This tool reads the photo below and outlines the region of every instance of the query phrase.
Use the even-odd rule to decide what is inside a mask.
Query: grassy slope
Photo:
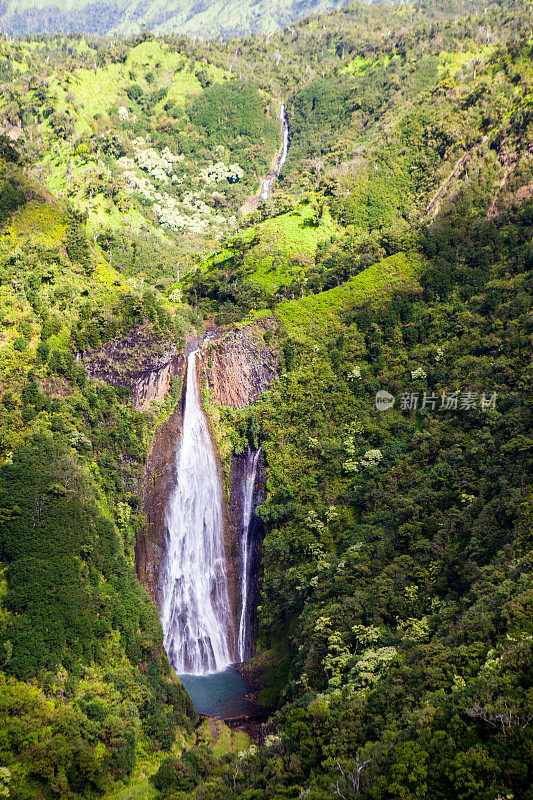
[[[29,202],[15,213],[10,223],[1,234],[5,243],[9,242],[14,248],[21,243],[29,241],[47,248],[56,248],[61,246],[67,229],[67,222],[66,217],[60,206],[55,206],[43,199],[36,199]],[[109,294],[118,296],[122,292],[132,289],[126,282],[124,276],[108,264],[101,254],[99,248],[93,248],[93,254],[95,261],[95,270],[91,278],[84,278],[83,283],[89,285],[92,299],[102,293],[109,299]]]
[[[326,207],[318,225],[312,224],[313,212],[311,206],[299,204],[296,209],[268,220],[258,226],[261,241],[254,251],[253,265],[255,269],[250,279],[267,290],[274,291],[280,286],[290,284],[293,279],[304,273],[313,262],[317,244],[333,236],[338,232],[338,228]],[[278,251],[288,256],[288,261],[280,260],[275,256]]]
[[[59,246],[67,228],[65,217],[59,207],[37,200],[32,200],[14,214],[9,227],[4,232],[3,236],[12,236],[14,245],[19,238],[30,238],[35,242],[49,248]]]
[[[297,339],[305,339],[310,332],[316,335],[327,323],[335,319],[341,311],[353,304],[357,304],[370,300],[379,300],[389,295],[391,291],[399,287],[417,289],[418,285],[416,279],[421,270],[422,264],[420,257],[415,253],[399,253],[385,259],[363,271],[341,286],[313,295],[279,304],[276,309],[275,314],[284,324],[289,334]]]
[[[247,279],[269,291],[274,291],[281,286],[288,285],[296,278],[304,274],[314,261],[314,257],[318,243],[328,239],[339,233],[339,227],[331,217],[329,210],[326,206],[318,225],[312,223],[314,213],[311,205],[300,203],[293,210],[266,220],[243,232],[242,238],[245,243],[257,233],[260,242],[245,254],[245,265],[253,270]],[[233,257],[233,250],[224,248],[207,256],[199,265],[204,272],[216,268]]]
[[[280,244],[289,256],[314,256],[317,243],[338,232],[338,227],[332,219],[327,206],[318,226],[312,225],[313,211],[309,205],[299,205],[295,210],[266,221],[261,226],[263,236],[267,242]]]
[[[194,67],[183,54],[161,41],[146,41],[127,50],[125,61],[92,68],[63,66],[54,69],[49,81],[49,91],[55,113],[69,117],[74,127],[74,136],[90,140],[107,128],[131,141],[135,136],[131,128],[139,114],[127,95],[128,88],[137,83],[146,94],[162,90],[166,94],[152,108],[148,117],[153,130],[158,118],[166,117],[165,104],[170,102],[177,108],[184,108],[188,99],[201,95],[202,87],[194,72]],[[95,236],[101,228],[119,230],[125,227],[135,231],[141,228],[156,229],[168,238],[168,232],[164,232],[151,217],[147,218],[135,201],[128,197],[126,202],[121,202],[123,196],[112,198],[94,190],[90,197],[86,196],[85,187],[91,175],[101,173],[103,167],[102,154],[99,150],[89,156],[79,157],[75,150],[77,144],[57,138],[46,120],[41,127],[48,144],[39,157],[42,167],[41,178],[54,195],[62,197],[68,194],[75,203],[89,211],[87,232]],[[229,74],[219,66],[202,63],[202,70],[210,82],[223,82]],[[21,46],[25,58],[31,63],[33,52],[37,58],[43,58],[43,47],[34,42],[24,42]],[[126,127],[116,116],[119,107],[129,108],[130,116]],[[87,46],[83,39],[75,47],[81,57]],[[187,163],[187,172],[194,174],[196,165]],[[114,167],[107,176],[111,180],[116,179]],[[24,62],[18,72],[28,69]],[[108,158],[104,170],[109,167]]]
[[[59,94],[59,107],[61,111],[61,101],[67,92],[71,92],[80,106],[77,133],[91,132],[91,124],[97,114],[105,115],[113,104],[128,104],[125,89],[131,85],[133,76],[146,89],[147,85],[142,76],[149,71],[154,72],[154,81],[150,88],[166,88],[171,98],[183,107],[187,97],[199,94],[202,90],[200,83],[178,52],[170,52],[168,46],[160,42],[146,41],[129,50],[125,63],[109,64],[95,71],[87,69],[77,69],[66,87],[59,75],[55,87]],[[222,70],[210,64],[207,71],[211,80],[222,80],[225,74]]]
[[[154,800],[158,795],[157,790],[148,777],[144,777],[136,781],[134,778],[131,783],[126,786],[106,795],[107,800]]]
[[[96,114],[105,115],[113,104],[118,103],[128,104],[125,89],[132,84],[132,74],[146,89],[146,85],[141,76],[149,70],[154,70],[154,81],[151,88],[167,88],[171,97],[180,104],[184,104],[187,97],[201,92],[201,85],[180,54],[176,52],[170,52],[167,46],[159,42],[147,41],[129,50],[125,63],[111,63],[95,71],[82,68],[76,69],[66,86],[61,75],[57,75],[53,87],[58,94],[57,110],[63,110],[65,106],[65,94],[72,93],[79,108],[78,133],[89,132]],[[215,80],[223,77],[224,71],[212,66],[208,70],[209,77]]]

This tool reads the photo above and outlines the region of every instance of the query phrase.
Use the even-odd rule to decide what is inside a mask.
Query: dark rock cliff
[[[265,327],[257,325],[246,326],[240,329],[230,331],[209,341],[202,350],[199,358],[202,377],[217,401],[234,409],[241,409],[256,401],[270,385],[278,373],[281,359],[278,351],[265,342],[265,334],[270,331],[265,322]]]
[[[118,337],[96,349],[86,351],[79,357],[90,377],[103,380],[115,386],[123,386],[131,389],[133,402],[136,408],[144,411],[161,404],[164,400],[174,376],[182,377],[185,362],[180,345],[171,339],[163,339],[155,333],[151,324],[146,324],[122,336]]]

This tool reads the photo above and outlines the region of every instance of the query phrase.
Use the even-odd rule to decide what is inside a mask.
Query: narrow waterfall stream
[[[289,145],[289,131],[288,124],[285,112],[285,107],[283,102],[280,107],[280,120],[282,123],[282,147],[277,159],[277,166],[273,173],[269,177],[264,180],[261,191],[261,199],[266,200],[272,196],[272,185],[275,179],[279,177],[282,168],[287,157]]]
[[[251,524],[254,507],[254,489],[256,480],[261,448],[255,451],[248,447],[246,453],[246,458],[242,488],[242,513],[243,517],[241,539],[241,609],[238,639],[238,653],[239,661],[243,662],[250,654],[250,627],[252,612],[250,590],[252,571],[253,542],[251,536]]]
[[[167,515],[168,538],[166,558],[162,576],[162,602],[161,619],[164,635],[164,645],[171,664],[178,674],[202,675],[223,670],[235,661],[233,623],[227,583],[223,533],[222,492],[213,448],[205,416],[202,409],[196,369],[196,351],[188,355],[185,406],[182,437],[176,461],[177,482],[170,499]]]

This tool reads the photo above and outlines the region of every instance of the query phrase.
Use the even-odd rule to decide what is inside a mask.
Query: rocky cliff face
[[[166,512],[170,496],[176,481],[176,455],[179,445],[183,417],[184,399],[183,394],[173,413],[156,431],[146,466],[143,481],[143,501],[146,523],[142,532],[137,535],[135,550],[136,567],[139,578],[155,602],[159,605],[158,588],[159,569],[164,555],[166,524]]]
[[[154,331],[151,325],[147,324],[90,351],[86,351],[79,357],[90,377],[103,380],[115,386],[123,386],[132,390],[132,399],[136,408],[143,411],[151,409],[153,404],[158,405],[163,402],[174,376],[183,377],[185,360],[181,352],[181,345],[170,339],[163,340]]]
[[[281,359],[278,351],[265,342],[265,334],[269,334],[269,321],[261,325],[250,325],[213,338],[202,350],[199,359],[201,375],[217,401],[234,409],[241,409],[256,401],[270,385],[278,373]]]

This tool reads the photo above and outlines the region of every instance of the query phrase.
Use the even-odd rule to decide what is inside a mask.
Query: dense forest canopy
[[[131,39],[39,34],[0,43],[0,794],[17,799],[114,797],[159,800],[256,800],[356,798],[363,800],[532,800],[533,668],[531,510],[531,269],[533,265],[533,20],[528,2],[350,5],[271,34],[205,42],[143,31]],[[247,667],[269,720],[258,740],[197,718],[188,695],[169,667],[155,606],[135,573],[135,544],[144,533],[143,476],[154,433],[178,406],[182,386],[173,379],[163,402],[134,406],[131,379],[205,331],[206,321],[232,331],[252,331],[256,341],[282,355],[279,376],[256,403],[237,412],[219,404],[204,385],[203,397],[226,476],[233,455],[261,444],[266,467],[265,499],[258,510],[264,532],[255,657]],[[281,145],[280,104],[284,102],[291,146],[271,199],[256,196]]]

